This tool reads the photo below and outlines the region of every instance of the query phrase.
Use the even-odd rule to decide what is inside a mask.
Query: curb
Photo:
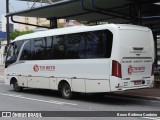
[[[123,97],[136,98],[141,99],[154,100],[160,101],[160,97],[150,96],[143,96],[137,95],[123,94],[119,94],[113,93],[113,95]]]

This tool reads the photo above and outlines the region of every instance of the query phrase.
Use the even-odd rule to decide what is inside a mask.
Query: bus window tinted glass
[[[27,42],[28,48],[25,48],[25,51],[27,51],[27,56],[24,56],[26,52],[24,52],[22,58],[20,59],[27,60],[41,60],[60,59],[87,59],[106,58],[110,58],[111,56],[112,45],[113,39],[113,33],[108,30],[101,30],[97,31],[92,31],[79,33],[62,35],[56,36],[52,36],[44,38],[31,39],[30,42],[30,44],[28,43]],[[28,57],[28,54],[30,50],[30,57]],[[18,43],[17,46],[19,46]]]
[[[86,50],[87,54],[87,58],[104,58],[108,57],[106,58],[110,57],[110,54],[112,54],[108,52],[108,54],[106,54],[107,52],[105,51],[109,51],[111,52],[111,50],[110,50],[112,46],[110,43],[111,42],[112,44],[112,39],[107,39],[107,32],[105,31],[97,31],[95,32],[90,32],[84,33],[86,41],[87,46]]]
[[[46,59],[52,59],[53,57],[53,53],[52,55],[53,51],[52,47],[53,45],[53,41],[52,37],[47,37],[45,43],[46,41]]]
[[[85,58],[85,42],[83,36],[80,34],[71,34],[73,35],[68,35],[67,39],[66,40],[66,58],[69,59],[81,59]]]
[[[65,59],[65,36],[55,36],[57,37],[53,37],[53,48],[52,51],[53,49],[52,55],[52,59]]]
[[[24,45],[20,58],[20,60],[30,60],[30,41],[26,41],[28,42],[24,43]]]
[[[23,41],[18,41],[14,43],[15,48],[14,46],[15,50],[14,49],[15,52],[15,56],[18,57],[19,52],[23,43]]]
[[[43,44],[43,40],[35,40],[34,42],[35,54],[35,58],[36,60],[43,59],[43,57],[45,54],[44,55],[44,50],[45,46]]]
[[[34,60],[42,60],[46,59],[45,56],[45,42],[44,38],[42,38],[38,39],[30,40],[32,41],[31,44],[31,59]]]

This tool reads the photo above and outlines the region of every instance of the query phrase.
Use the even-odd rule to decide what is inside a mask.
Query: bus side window
[[[52,52],[53,54],[53,47],[52,49],[53,43],[53,37],[46,37],[46,41],[45,39],[46,45],[46,51],[45,52],[46,56],[45,54],[46,60],[51,59],[52,59],[53,56]]]
[[[39,38],[31,40],[31,47],[30,52],[31,50],[31,55],[30,59],[33,60],[43,60],[47,59],[46,56],[46,51],[45,53],[46,49],[46,42],[44,38]]]
[[[35,57],[34,55],[35,59],[36,60],[44,60],[45,58],[45,43],[44,39],[40,38],[42,39],[38,39],[34,40],[34,49]]]
[[[87,52],[87,58],[104,58],[104,52],[105,52],[103,48],[104,48],[103,43],[104,45],[103,40],[103,36],[102,38],[103,31],[97,31],[95,32],[89,32],[85,33],[85,37],[87,46],[86,50]]]
[[[51,50],[53,50],[52,54],[53,58],[51,59],[65,59],[65,36],[57,36],[53,37],[53,49]]]
[[[16,43],[15,41],[14,48],[14,54],[16,58],[16,60],[19,54],[19,52],[23,43],[23,41],[17,41]]]
[[[30,58],[30,41],[29,41],[26,43],[25,44],[22,51],[20,58],[20,60],[29,60]]]
[[[80,34],[72,34],[68,35],[68,39],[65,41],[67,42],[66,45],[66,58],[69,59],[81,59],[85,58],[85,42],[82,35],[81,36],[81,32]]]

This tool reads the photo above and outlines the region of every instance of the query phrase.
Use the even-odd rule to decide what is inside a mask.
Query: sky
[[[19,1],[17,0],[9,0],[9,9],[10,13],[14,12],[23,11],[21,10],[31,9],[32,5],[33,7],[34,2]],[[6,9],[6,0],[0,0],[0,22],[4,23],[2,25],[2,27],[3,31],[7,31],[5,30],[6,26],[5,28],[5,22],[3,22],[7,19],[5,19]],[[34,6],[34,7],[38,7],[46,5],[46,4],[41,5],[40,3],[36,3]],[[15,22],[14,27],[15,30],[17,26],[17,25]],[[10,23],[12,23],[11,20]]]
[[[22,8],[27,6],[24,4],[28,4],[24,2],[20,2],[16,0],[9,0],[10,5],[9,6],[10,11],[12,12],[17,11],[22,9],[24,9]],[[6,0],[0,0],[0,17],[1,15],[6,13]]]

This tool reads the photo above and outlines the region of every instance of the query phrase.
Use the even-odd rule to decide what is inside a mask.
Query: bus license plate
[[[142,81],[136,81],[135,80],[134,85],[141,85],[142,83]]]

